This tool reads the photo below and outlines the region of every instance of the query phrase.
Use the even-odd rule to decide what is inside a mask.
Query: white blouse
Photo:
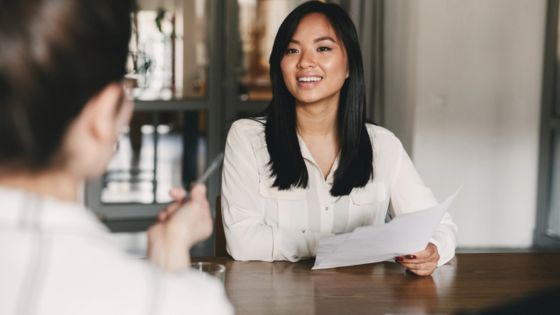
[[[228,133],[222,178],[222,200],[223,218],[228,251],[235,260],[259,260],[266,261],[283,260],[294,261],[315,256],[318,240],[323,236],[353,231],[358,226],[384,224],[387,218],[428,208],[435,205],[437,201],[429,188],[425,186],[398,138],[391,132],[381,127],[368,124],[367,128],[373,147],[374,179],[364,187],[353,189],[349,195],[333,197],[330,193],[338,163],[336,159],[326,179],[302,139],[298,136],[302,155],[305,161],[309,177],[308,188],[293,188],[289,190],[279,190],[272,186],[273,181],[267,164],[270,160],[265,141],[264,124],[253,120],[243,119],[235,122]],[[437,246],[440,257],[438,265],[444,264],[454,257],[455,252],[457,228],[447,212],[430,241]]]
[[[128,255],[119,248],[107,229],[99,223],[91,211],[77,204],[64,202],[18,190],[0,187],[0,199],[2,203],[0,214],[0,247],[2,251],[0,262],[0,315],[19,314],[70,315],[79,314],[87,315],[178,314],[233,314],[233,309],[227,298],[222,284],[213,279],[209,279],[189,270],[176,273],[167,273],[144,261]]]

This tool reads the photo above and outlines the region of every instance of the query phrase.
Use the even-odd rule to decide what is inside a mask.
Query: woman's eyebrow
[[[334,43],[337,43],[337,41],[331,37],[329,36],[322,36],[313,40],[314,44],[315,43],[326,40],[330,41]],[[291,39],[289,43],[300,44],[300,41],[293,39]]]
[[[331,37],[329,36],[321,36],[323,37],[319,37],[315,39],[314,38],[314,43],[315,43],[326,40],[330,41],[334,43],[337,43],[337,41]]]

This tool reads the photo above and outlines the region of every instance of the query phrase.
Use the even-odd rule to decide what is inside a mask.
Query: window
[[[139,1],[132,16],[132,33],[128,66],[130,71],[128,76],[135,79],[138,84],[134,90],[134,97],[139,100],[162,100],[205,97],[207,91],[208,69],[207,6],[205,0],[165,1],[144,1]]]
[[[207,111],[173,111],[167,112],[155,111],[151,112],[143,111],[137,111],[134,115],[127,133],[121,136],[118,149],[102,179],[101,203],[106,204],[133,203],[148,204],[164,204],[172,201],[168,194],[171,187],[186,186],[197,178],[205,169],[208,156],[207,125]]]

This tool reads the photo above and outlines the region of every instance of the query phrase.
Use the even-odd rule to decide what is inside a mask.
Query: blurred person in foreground
[[[148,256],[152,263],[141,261],[122,252],[112,240],[108,231],[89,210],[77,202],[80,183],[102,174],[113,153],[119,134],[128,124],[133,108],[122,85],[130,33],[130,0],[77,1],[73,0],[0,0],[0,199],[2,206],[0,213],[0,314],[231,314],[232,309],[224,293],[223,286],[216,280],[205,279],[190,270],[189,247],[211,235],[212,227],[205,187],[201,185],[194,186],[190,200],[173,203],[159,215],[159,220],[148,231]]]

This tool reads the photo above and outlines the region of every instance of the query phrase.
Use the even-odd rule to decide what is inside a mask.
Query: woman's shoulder
[[[366,123],[366,127],[369,135],[371,139],[378,138],[384,138],[388,140],[397,141],[399,141],[395,134],[389,130],[383,127],[376,125],[372,123]]]
[[[228,133],[228,142],[242,143],[249,144],[254,147],[260,147],[265,145],[265,126],[266,120],[259,118],[248,118],[244,119],[240,119],[235,121],[231,126]]]
[[[377,167],[384,167],[398,161],[404,150],[403,146],[400,140],[392,131],[380,126],[368,123],[366,124],[375,157],[373,158],[378,162],[373,164]]]
[[[266,120],[260,116],[255,118],[247,118],[239,119],[233,122],[230,129],[230,133],[233,131],[244,134],[248,133],[253,134],[260,131],[264,131]]]
[[[366,125],[371,142],[375,150],[380,150],[387,153],[394,152],[399,152],[402,148],[402,144],[399,138],[391,131],[383,127],[369,123],[366,124]]]

